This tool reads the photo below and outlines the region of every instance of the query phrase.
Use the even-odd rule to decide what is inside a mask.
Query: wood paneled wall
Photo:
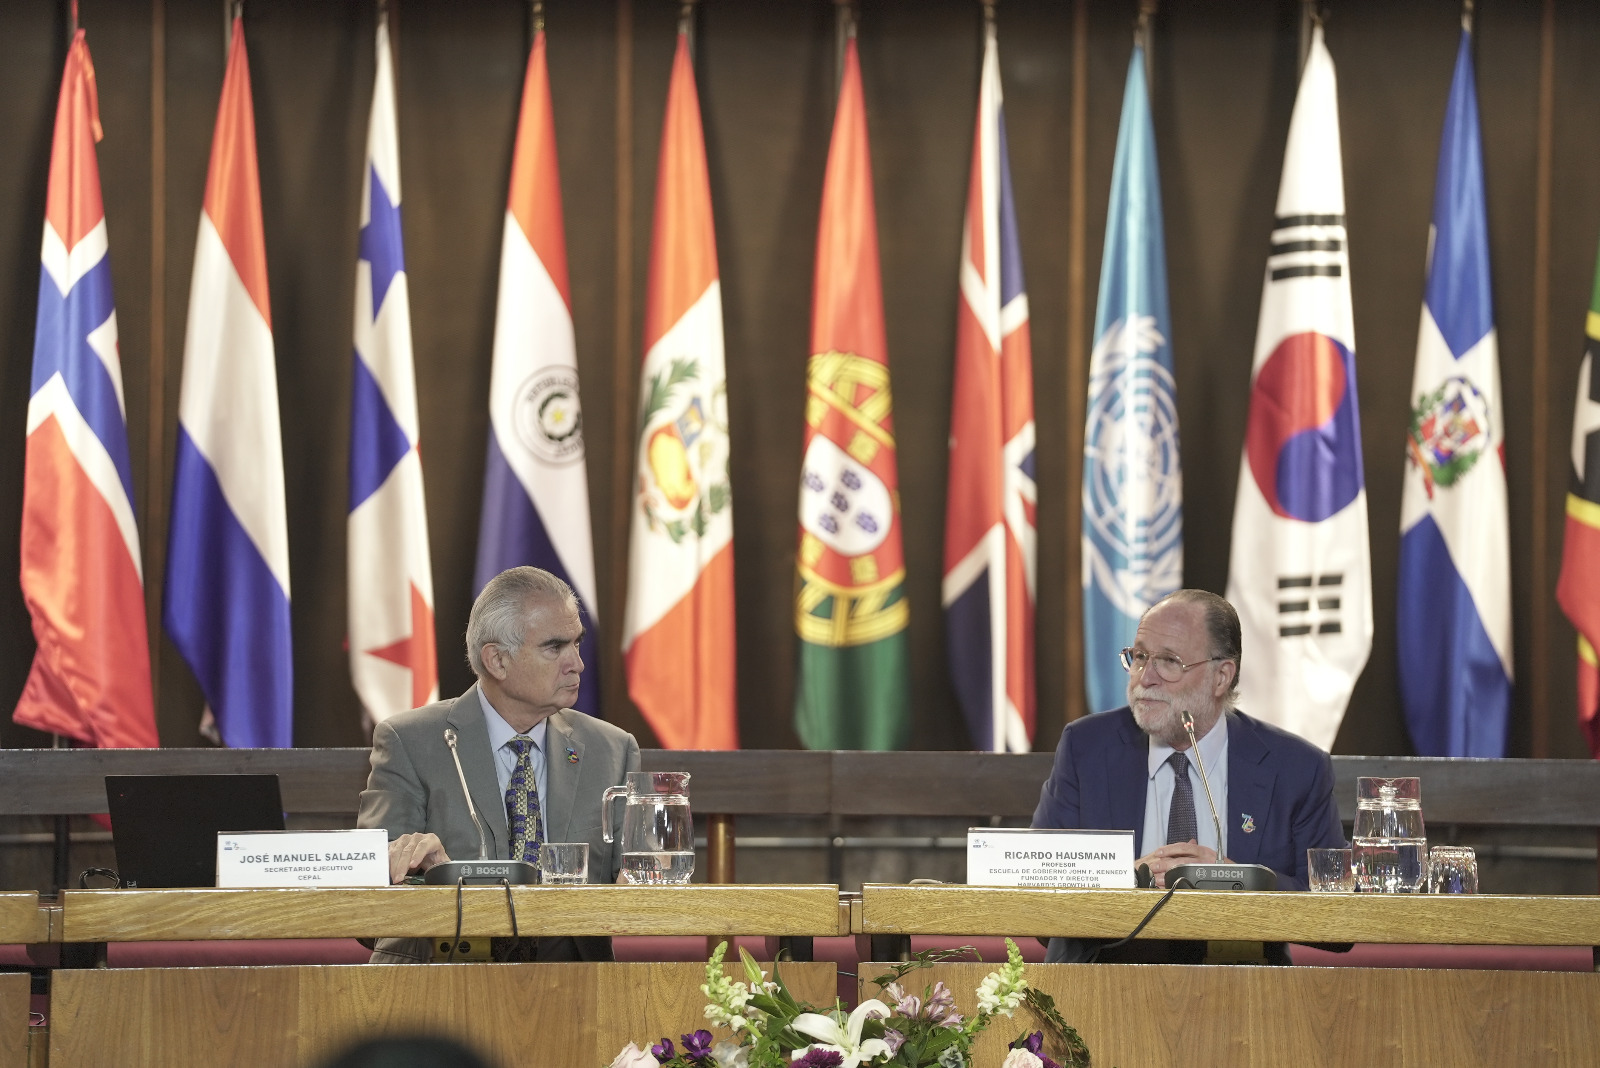
[[[815,223],[832,110],[834,24],[829,0],[703,0],[697,18],[697,58],[723,279],[731,413],[742,739],[750,747],[791,747],[794,514]],[[1586,752],[1573,720],[1571,632],[1554,603],[1572,392],[1599,232],[1600,11],[1582,0],[1478,3],[1478,69],[1508,436],[1517,686],[1512,753],[1576,757]],[[359,712],[346,669],[344,527],[354,261],[376,5],[372,0],[248,0],[245,11],[255,96],[290,515],[298,743],[360,744]],[[1165,5],[1155,18],[1153,97],[1163,184],[1185,481],[1187,583],[1223,589],[1260,285],[1298,64],[1301,5],[1293,0]],[[394,0],[405,220],[444,693],[471,681],[459,644],[471,598],[501,222],[529,23],[524,0]],[[1076,547],[1083,377],[1121,95],[1137,6],[1129,0],[1002,0],[998,13],[1012,163],[1032,314],[1039,452],[1039,746],[1047,749],[1079,697]],[[961,749],[968,741],[945,674],[939,595],[957,261],[980,51],[978,0],[863,0],[859,33],[873,151],[906,530],[918,745]],[[1409,753],[1398,704],[1393,615],[1404,432],[1437,149],[1459,25],[1452,0],[1333,0],[1327,33],[1339,77],[1377,628],[1374,649],[1335,748],[1338,752]],[[658,140],[678,5],[670,0],[550,0],[546,5],[600,581],[601,679],[608,717],[650,739],[622,686],[616,645],[624,585],[628,456]],[[159,590],[193,241],[223,64],[224,22],[220,0],[82,0],[107,132],[100,150],[147,580]],[[24,435],[49,137],[66,38],[65,0],[0,9],[0,442],[0,561],[16,561]],[[192,745],[202,699],[171,644],[153,627],[163,743]],[[0,707],[20,692],[32,652],[27,613],[14,584],[0,599]],[[37,744],[39,737],[6,725],[6,744]]]

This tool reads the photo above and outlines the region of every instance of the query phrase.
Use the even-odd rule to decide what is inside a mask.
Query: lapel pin
[[[1241,828],[1244,833],[1249,834],[1254,832],[1256,828],[1255,822],[1253,816],[1247,813],[1243,813],[1241,821]]]
[[[572,747],[567,747],[565,751],[568,764],[577,764],[579,761],[579,757],[576,751]]]

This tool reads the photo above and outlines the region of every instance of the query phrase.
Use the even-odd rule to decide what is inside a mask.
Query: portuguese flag
[[[1559,603],[1578,631],[1577,707],[1579,720],[1594,755],[1600,758],[1600,661],[1595,650],[1600,646],[1600,383],[1594,374],[1596,357],[1600,350],[1600,263],[1597,269],[1587,320],[1587,342],[1579,373],[1572,436],[1572,479],[1567,501],[1563,558],[1557,593]]]
[[[868,137],[856,40],[848,40],[825,178],[819,224],[800,492],[795,617],[800,649],[794,720],[799,738],[809,749],[896,749],[905,747],[909,732],[907,620],[897,469]]]

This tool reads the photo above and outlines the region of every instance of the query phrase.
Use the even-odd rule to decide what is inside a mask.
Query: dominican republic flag
[[[348,581],[348,622],[352,679],[369,721],[378,723],[393,713],[438,700],[438,689],[432,579],[419,439],[419,426],[401,225],[399,157],[393,69],[386,19],[380,19],[376,39],[376,71],[369,127],[355,291],[351,441],[349,458]]]
[[[1252,373],[1252,390],[1237,492],[1227,595],[1239,614],[1249,666],[1240,676],[1240,704],[1251,714],[1296,733],[1327,751],[1332,746],[1355,683],[1369,656],[1373,632],[1368,525],[1356,383],[1355,350],[1335,71],[1319,25],[1313,35],[1292,116],[1265,276]]]
[[[164,605],[164,626],[198,680],[224,743],[234,747],[290,747],[293,695],[288,542],[277,389],[251,94],[242,20],[235,17],[215,130],[192,277],[181,389]]]
[[[580,398],[552,107],[548,79],[545,32],[538,30],[527,65],[505,215],[490,392],[490,425],[474,587],[478,592],[502,570],[531,564],[561,577],[577,592],[585,630],[579,654],[590,667],[573,707],[591,715],[599,714],[597,597]]]
[[[14,722],[102,748],[151,747],[159,744],[154,719],[140,547],[137,529],[106,225],[94,145],[101,136],[93,66],[84,30],[79,28],[69,47],[60,91],[49,172],[31,392],[27,415],[21,536],[21,587],[38,644],[30,673],[13,715]]]
[[[1512,653],[1508,519],[1500,377],[1491,295],[1490,260],[1470,28],[1463,27],[1446,113],[1429,241],[1429,260],[1415,368],[1402,504],[1398,599],[1399,676],[1406,719],[1416,751],[1423,756],[1498,757],[1505,753],[1512,689]]]
[[[1035,725],[1034,627],[1037,493],[1034,472],[1035,434],[1029,316],[1008,158],[995,27],[987,27],[960,267],[954,393],[952,405],[943,592],[950,669],[975,749],[1001,752],[1029,752]]]
[[[1180,587],[1182,579],[1182,485],[1158,165],[1148,94],[1145,51],[1136,43],[1128,72],[1114,163],[1087,396],[1082,499],[1082,569],[1086,685],[1090,711],[1101,711],[1126,705],[1127,676],[1119,664],[1118,650],[1132,645],[1140,616],[1156,601]]]
[[[884,317],[868,131],[857,42],[853,33],[847,41],[819,214],[800,494],[795,620],[800,645],[794,726],[808,749],[905,749],[910,736],[908,620],[891,385]]]
[[[1566,500],[1566,518],[1562,564],[1557,590],[1558,601],[1578,632],[1577,697],[1578,719],[1594,755],[1600,758],[1600,662],[1595,651],[1600,645],[1600,378],[1595,375],[1596,354],[1600,352],[1600,265],[1597,266],[1586,326],[1587,343],[1578,376],[1571,444],[1571,485]]]
[[[660,155],[646,302],[627,596],[622,644],[630,694],[664,748],[730,749],[738,747],[731,489],[729,478],[728,412],[720,286],[704,139],[686,28],[680,28],[668,92]]]

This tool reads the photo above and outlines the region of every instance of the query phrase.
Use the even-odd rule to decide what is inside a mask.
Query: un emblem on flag
[[[512,415],[517,437],[535,456],[549,463],[564,464],[582,460],[584,453],[582,419],[576,369],[558,365],[542,369],[529,377],[518,390]]]
[[[1105,597],[1124,614],[1138,616],[1154,600],[1182,583],[1182,488],[1175,386],[1171,370],[1158,358],[1166,343],[1151,316],[1140,316],[1126,326],[1118,319],[1097,343],[1091,362],[1084,454],[1085,472],[1082,492],[1085,544],[1085,570]]]

